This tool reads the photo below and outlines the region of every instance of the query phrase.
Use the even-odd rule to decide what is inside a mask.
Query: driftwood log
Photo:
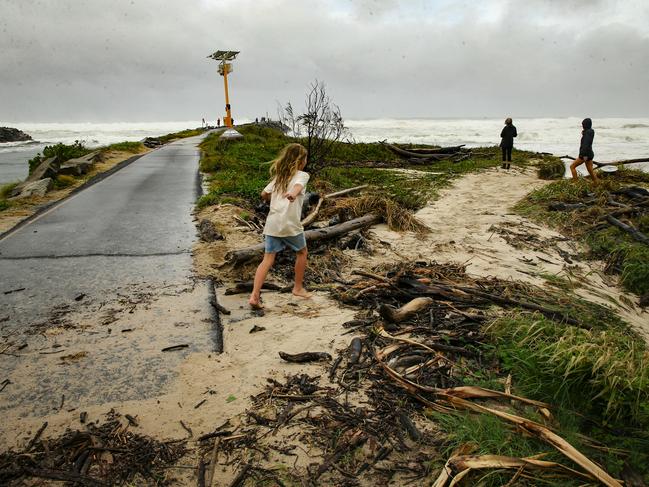
[[[325,199],[330,199],[346,195],[360,190],[368,187],[368,185],[361,185],[325,195],[319,199],[317,204],[314,210],[302,220],[301,224],[305,227],[311,224],[315,219]]]
[[[630,159],[617,161],[607,162],[603,162],[591,161],[598,167],[607,166],[611,166],[636,163],[649,162],[649,158],[638,158],[634,159]],[[568,155],[564,155],[559,158],[562,159],[576,160],[576,158]]]
[[[279,356],[284,360],[288,362],[298,363],[302,363],[318,361],[331,361],[332,359],[331,355],[325,352],[306,352],[294,354],[290,354],[280,351]]]
[[[384,142],[380,142],[384,145],[391,151],[396,154],[402,157],[407,158],[409,162],[414,163],[429,162],[427,161],[447,159],[454,156],[456,153],[435,153],[423,154],[416,152],[412,152],[395,146],[391,144]]]
[[[308,242],[312,242],[337,237],[358,229],[366,227],[379,222],[381,217],[373,214],[369,214],[334,226],[318,229],[309,230],[305,232],[305,237]],[[226,262],[236,264],[251,260],[262,255],[264,248],[264,244],[260,243],[253,246],[231,251],[226,254]]]
[[[379,313],[382,318],[392,323],[399,323],[413,316],[420,311],[425,309],[434,303],[433,299],[428,297],[419,297],[412,300],[403,306],[397,309],[391,306],[382,304],[379,309]]]
[[[649,237],[643,233],[633,227],[622,222],[610,214],[606,216],[607,222],[619,228],[632,236],[635,240],[645,244],[649,246]]]
[[[453,154],[461,151],[465,144],[461,144],[463,145],[435,148],[412,148],[406,149],[411,152],[424,155],[433,154]]]

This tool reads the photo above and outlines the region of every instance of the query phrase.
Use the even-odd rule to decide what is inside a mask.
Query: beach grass
[[[517,311],[498,318],[484,330],[494,345],[494,354],[500,364],[501,373],[510,373],[516,394],[551,403],[554,422],[559,434],[605,467],[612,475],[620,475],[625,463],[631,465],[649,479],[649,354],[645,342],[623,324],[586,329],[570,326],[550,320],[540,315]],[[592,448],[593,443],[601,445],[605,448]]]
[[[604,225],[593,225],[609,212],[603,207],[614,192],[630,184],[649,187],[649,174],[636,170],[622,169],[617,172],[602,178],[598,185],[593,185],[589,180],[582,178],[578,180],[565,179],[551,183],[530,193],[514,207],[515,211],[529,219],[547,224],[565,234],[582,241],[589,247],[589,258],[601,259],[607,262],[607,269],[620,275],[621,284],[629,291],[642,295],[649,292],[649,247],[632,239],[630,235],[616,227]],[[593,203],[585,208],[572,211],[550,211],[549,203],[575,203],[582,202],[589,198]],[[649,217],[645,215],[641,217],[628,216],[629,221],[642,232],[649,231]]]
[[[119,142],[103,147],[100,149],[102,152],[113,151],[127,152],[136,154],[142,152],[146,149],[144,145],[140,142]]]
[[[499,147],[490,147],[473,150],[470,158],[459,162],[441,161],[425,165],[412,165],[398,158],[385,145],[378,143],[364,143],[342,142],[335,145],[330,155],[329,164],[309,182],[309,187],[325,193],[368,183],[402,207],[413,211],[422,207],[428,202],[437,198],[441,189],[449,186],[454,179],[467,173],[500,166],[501,153]],[[198,201],[198,208],[223,202],[225,198],[239,198],[243,203],[253,206],[258,202],[260,192],[268,182],[270,163],[287,143],[303,141],[284,135],[281,131],[262,125],[253,124],[237,128],[244,138],[231,140],[220,139],[218,133],[209,135],[201,144],[202,155],[200,164],[201,172],[206,173],[211,190]],[[524,151],[514,151],[514,164],[527,165],[535,155]],[[391,163],[391,168],[362,167],[368,162]]]

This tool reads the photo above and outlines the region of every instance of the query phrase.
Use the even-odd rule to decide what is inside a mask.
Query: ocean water
[[[137,141],[149,136],[156,136],[200,126],[200,121],[155,122],[151,123],[16,123],[0,121],[0,126],[16,127],[31,135],[35,142],[0,144],[0,184],[24,179],[27,174],[27,161],[42,150],[45,145],[61,142],[70,144],[77,140],[83,141],[89,148],[124,141]],[[381,140],[398,143],[435,144],[444,146],[465,144],[469,147],[496,145],[500,142],[499,135],[503,125],[503,119],[371,119],[367,120],[345,120],[352,137],[357,142],[375,142]],[[603,118],[592,121],[596,134],[594,144],[595,160],[602,162],[649,156],[649,118]],[[515,142],[516,148],[539,152],[547,152],[560,156],[567,154],[577,157],[581,130],[581,118],[529,118],[513,120],[519,134]],[[649,162],[634,166],[649,171]],[[241,123],[249,122],[242,118]]]
[[[73,144],[77,140],[81,141],[88,147],[97,147],[125,141],[138,141],[148,137],[159,136],[190,128],[201,127],[201,121],[186,121],[142,123],[17,123],[0,121],[0,126],[5,126],[18,128],[31,136],[34,140],[29,142],[0,143],[0,184],[22,180],[28,175],[28,166],[27,161],[42,151],[45,146],[57,143]]]

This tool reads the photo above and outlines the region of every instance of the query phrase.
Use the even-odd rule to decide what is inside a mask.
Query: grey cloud
[[[428,2],[361,1],[357,2],[300,2],[296,0],[235,1],[189,0],[182,2],[158,2],[151,0],[81,2],[69,0],[31,2],[0,0],[0,66],[0,121],[135,120],[214,118],[222,113],[222,80],[216,73],[216,63],[205,57],[217,48],[241,50],[232,78],[232,102],[236,117],[274,113],[277,100],[301,104],[306,87],[315,77],[325,82],[346,117],[499,116],[504,112],[519,116],[560,116],[578,114],[648,116],[649,34],[645,23],[630,19],[648,14],[645,5],[631,1],[622,8],[617,1],[568,1],[498,2],[494,0],[477,3],[446,3],[443,23]],[[497,20],[485,15],[491,7],[501,6]]]

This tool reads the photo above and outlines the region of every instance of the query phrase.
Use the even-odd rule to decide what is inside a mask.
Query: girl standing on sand
[[[505,126],[502,130],[500,135],[501,137],[501,141],[500,146],[502,150],[502,160],[503,162],[501,167],[504,169],[510,169],[512,157],[513,144],[513,140],[517,135],[517,131],[515,127],[511,118],[507,118],[505,121]]]
[[[306,298],[312,297],[303,286],[303,281],[307,260],[307,250],[304,232],[301,222],[301,211],[304,198],[306,185],[310,176],[303,171],[307,161],[307,151],[301,144],[293,143],[286,146],[272,163],[270,171],[272,180],[263,190],[261,194],[262,199],[270,202],[270,209],[263,232],[264,236],[265,252],[264,257],[256,271],[253,288],[249,301],[250,306],[254,308],[262,308],[260,293],[267,274],[274,262],[277,253],[288,247],[296,252],[295,273],[295,280],[292,292],[295,296]]]
[[[576,169],[581,164],[585,163],[588,172],[594,182],[599,181],[593,170],[593,163],[594,153],[592,147],[595,133],[592,127],[592,120],[589,118],[585,118],[582,122],[582,137],[581,137],[579,154],[578,158],[571,164],[570,168],[573,179],[579,179]]]

